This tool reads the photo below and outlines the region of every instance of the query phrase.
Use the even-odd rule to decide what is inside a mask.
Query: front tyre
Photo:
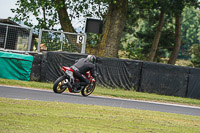
[[[97,83],[93,82],[91,83],[85,87],[85,88],[81,90],[81,94],[84,96],[88,96],[94,91],[96,84]]]
[[[66,83],[66,76],[62,76],[60,77],[55,81],[53,86],[53,90],[55,93],[59,93],[59,94],[65,91],[67,87],[65,83]]]

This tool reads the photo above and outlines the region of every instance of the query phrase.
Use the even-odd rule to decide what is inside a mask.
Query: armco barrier
[[[190,70],[189,79],[188,86],[187,97],[193,98],[197,98],[200,99],[200,69],[192,68]]]
[[[35,55],[34,56],[34,60],[32,66],[30,78],[30,80],[35,81],[40,81],[41,75],[41,69],[42,63],[41,65],[43,56],[42,54],[37,54]]]
[[[128,90],[134,89],[137,90],[139,86],[140,76],[141,69],[142,63],[141,61],[128,60],[113,58],[100,58],[97,64],[97,69],[100,76],[98,79],[98,82],[103,85],[112,87],[117,88],[117,87],[122,88],[124,88]]]
[[[46,81],[55,81],[59,76],[63,75],[62,66],[70,66],[74,64],[76,60],[81,59],[79,58],[84,58],[88,55],[80,54],[79,54],[64,52],[47,52],[46,56],[45,58],[47,59],[43,60],[43,63],[47,62],[46,63],[44,69],[45,71],[46,69]]]
[[[138,91],[144,92],[160,94],[164,95],[179,96],[184,97],[186,96],[188,80],[189,70],[189,68],[185,67],[176,66],[172,65],[162,64],[146,62],[143,62],[141,79],[141,83],[140,90]]]

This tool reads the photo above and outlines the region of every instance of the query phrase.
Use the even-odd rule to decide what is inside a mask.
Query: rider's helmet
[[[96,61],[96,57],[93,55],[88,55],[87,58],[90,62],[95,63]]]

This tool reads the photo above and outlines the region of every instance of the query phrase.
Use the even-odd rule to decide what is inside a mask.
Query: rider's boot
[[[78,83],[74,83],[73,88],[75,91],[79,90],[80,86],[80,84]]]

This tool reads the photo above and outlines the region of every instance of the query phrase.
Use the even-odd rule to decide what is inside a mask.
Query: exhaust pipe
[[[68,87],[68,89],[71,93],[73,89],[72,90],[72,85],[71,84],[68,80],[67,78],[64,83],[66,84],[64,86]]]

